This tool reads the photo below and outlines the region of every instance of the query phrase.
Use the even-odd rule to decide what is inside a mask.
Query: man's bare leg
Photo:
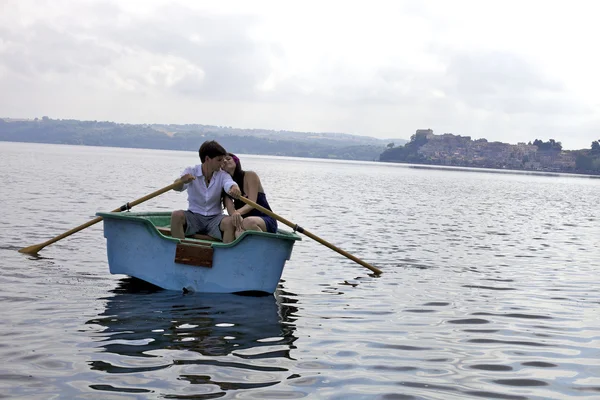
[[[184,239],[185,235],[184,227],[186,220],[185,215],[183,210],[172,211],[171,218],[171,236],[175,238]]]
[[[234,227],[232,218],[228,216],[227,216],[222,219],[222,220],[220,224],[220,228],[223,233],[223,237],[222,239],[223,243],[229,243],[235,240],[235,227]]]

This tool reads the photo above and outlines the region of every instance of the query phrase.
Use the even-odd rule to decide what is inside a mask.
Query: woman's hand
[[[243,218],[239,212],[237,211],[236,211],[231,215],[233,224],[236,230],[243,230]]]

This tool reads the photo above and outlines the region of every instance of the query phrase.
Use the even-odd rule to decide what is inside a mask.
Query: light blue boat
[[[112,274],[122,274],[131,276],[169,290],[215,293],[258,292],[273,293],[281,277],[285,262],[290,259],[294,242],[302,239],[295,233],[279,230],[276,234],[252,231],[245,232],[233,242],[227,244],[209,239],[206,235],[199,235],[181,240],[170,236],[170,212],[112,212],[96,214],[103,218],[109,267]]]

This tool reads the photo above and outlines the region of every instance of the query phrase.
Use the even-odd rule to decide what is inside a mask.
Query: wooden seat
[[[221,241],[208,235],[200,234],[196,234],[194,235],[188,236],[186,237],[201,240],[212,241],[217,242],[221,242]],[[157,230],[166,236],[171,236],[171,229],[168,227],[160,227],[156,226]]]

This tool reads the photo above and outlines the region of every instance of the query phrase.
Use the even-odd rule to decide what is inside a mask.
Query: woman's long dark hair
[[[238,185],[243,194],[243,192],[245,172],[242,168],[240,159],[232,153],[228,153],[228,156],[232,157],[236,163],[236,167],[233,174],[232,178]]]
[[[245,195],[244,190],[244,182],[245,172],[242,168],[239,158],[232,153],[227,153],[227,155],[233,158],[236,164],[236,166],[232,178],[237,185],[240,189],[242,195]],[[245,203],[239,200],[234,199],[234,205],[235,209],[241,208]],[[221,197],[223,208],[225,208],[225,196],[229,196],[223,191]]]

